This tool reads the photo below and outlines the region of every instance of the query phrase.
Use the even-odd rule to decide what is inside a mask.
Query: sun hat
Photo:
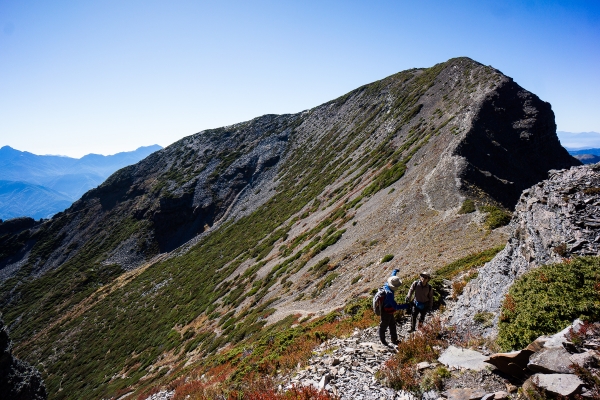
[[[393,291],[394,291],[400,287],[402,283],[401,279],[396,276],[390,276],[387,281],[389,288]]]

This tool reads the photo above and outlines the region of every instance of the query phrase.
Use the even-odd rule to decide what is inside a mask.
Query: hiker
[[[428,283],[431,277],[429,272],[421,272],[419,279],[412,284],[405,299],[406,303],[410,303],[411,299],[414,293],[414,299],[411,322],[411,327],[410,332],[414,332],[415,330],[417,318],[420,314],[419,322],[419,326],[423,325],[426,313],[432,309],[433,305],[433,288]]]
[[[387,280],[383,287],[385,293],[385,297],[384,299],[380,317],[381,317],[379,328],[379,335],[381,343],[386,346],[389,346],[386,340],[385,335],[386,331],[389,327],[391,339],[391,343],[395,346],[399,343],[394,315],[395,311],[402,309],[408,309],[408,304],[404,304],[400,305],[395,302],[394,292],[401,286],[402,282],[396,275],[399,271],[398,269],[394,269],[391,275]]]

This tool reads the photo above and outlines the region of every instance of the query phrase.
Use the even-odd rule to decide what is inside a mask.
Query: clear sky
[[[39,154],[60,154],[78,157],[88,153],[110,154],[156,143],[165,146],[198,131],[243,121],[268,113],[294,113],[316,106],[362,85],[409,68],[430,66],[456,56],[467,56],[494,67],[514,78],[516,82],[552,104],[559,130],[571,132],[600,131],[600,1],[462,1],[458,0],[282,1],[145,1],[57,1],[0,0],[0,144]]]

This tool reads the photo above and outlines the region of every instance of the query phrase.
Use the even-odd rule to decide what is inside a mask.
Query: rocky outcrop
[[[548,179],[526,190],[522,194],[516,207],[510,227],[512,233],[505,248],[491,261],[481,268],[477,277],[466,286],[462,295],[450,313],[450,322],[455,325],[479,329],[472,319],[475,314],[481,312],[491,312],[496,314],[495,325],[504,296],[515,279],[536,266],[561,262],[563,258],[575,255],[600,255],[600,165],[574,167],[567,170],[552,170]],[[495,327],[487,329],[487,334],[494,334]]]
[[[40,374],[37,370],[25,362],[14,358],[11,351],[12,345],[5,325],[0,317],[0,392],[2,400],[42,400],[47,398],[45,387]]]
[[[476,116],[473,120],[472,127],[462,143],[458,146],[457,153],[468,161],[462,176],[463,181],[485,191],[505,206],[512,209],[518,200],[523,189],[535,184],[546,178],[548,170],[566,168],[577,164],[564,148],[555,145],[556,127],[552,110],[550,104],[541,100],[533,94],[521,88],[512,80],[484,98]]]

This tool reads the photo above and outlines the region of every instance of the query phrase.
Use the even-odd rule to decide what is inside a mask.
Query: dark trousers
[[[394,314],[390,313],[382,312],[381,315],[381,319],[379,327],[379,334],[380,340],[385,346],[387,343],[385,336],[386,331],[389,327],[391,339],[392,343],[397,343],[398,339]]]
[[[422,309],[417,308],[414,304],[413,307],[411,319],[411,330],[415,330],[417,318],[420,315],[419,321],[419,325],[422,325],[424,321],[428,308],[426,306]]]

